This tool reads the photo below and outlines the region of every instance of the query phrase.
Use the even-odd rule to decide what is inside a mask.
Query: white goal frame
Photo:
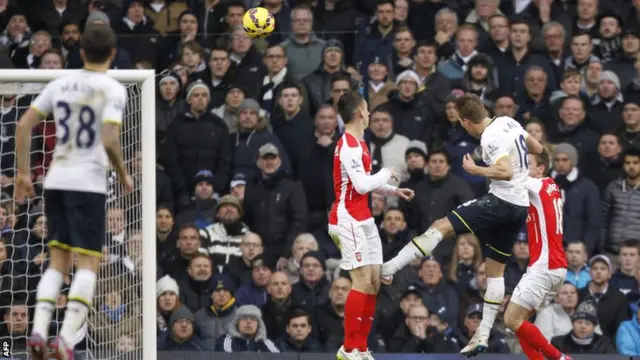
[[[143,263],[142,278],[143,311],[142,336],[142,348],[143,360],[155,360],[157,356],[157,347],[156,324],[157,315],[156,286],[156,227],[155,223],[156,201],[156,158],[155,113],[156,83],[156,75],[154,70],[110,70],[106,74],[123,84],[139,84],[141,88],[141,129],[142,173],[141,206],[143,243],[142,248]],[[76,73],[81,70],[10,69],[1,69],[0,74],[0,91],[3,83],[40,83],[44,84],[66,75]]]

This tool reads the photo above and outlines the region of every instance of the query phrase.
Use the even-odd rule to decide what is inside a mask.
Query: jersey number
[[[528,169],[528,160],[527,153],[528,151],[526,141],[524,135],[520,135],[520,137],[519,138],[515,140],[515,144],[518,151],[521,169]]]
[[[95,142],[96,133],[93,127],[96,119],[95,112],[91,107],[85,105],[80,107],[78,118],[79,126],[76,134],[75,141],[77,147],[83,149],[90,148]],[[69,141],[70,133],[70,128],[68,122],[71,118],[72,114],[71,106],[66,102],[60,100],[57,104],[57,108],[61,110],[63,113],[59,120],[59,124],[62,130],[57,139],[59,143],[64,145]]]
[[[563,203],[561,198],[557,198],[553,199],[553,204],[555,212],[556,222],[556,234],[561,235],[563,234]]]

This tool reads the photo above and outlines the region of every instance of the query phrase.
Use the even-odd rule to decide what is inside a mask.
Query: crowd
[[[344,304],[352,281],[339,267],[340,252],[327,233],[327,212],[333,202],[333,152],[344,125],[334,106],[343,92],[355,90],[366,96],[371,114],[367,138],[374,172],[392,166],[402,175],[399,182],[417,193],[412,202],[372,195],[371,208],[382,237],[385,261],[393,257],[409,240],[452,209],[487,192],[487,180],[466,174],[461,159],[480,145],[458,125],[454,100],[467,91],[479,95],[493,115],[513,117],[551,150],[552,176],[561,189],[564,202],[563,232],[570,272],[554,303],[539,311],[534,322],[561,352],[640,355],[640,117],[640,0],[183,0],[0,0],[0,69],[81,69],[79,41],[86,22],[99,22],[112,27],[119,37],[113,69],[155,69],[157,73],[156,127],[157,147],[157,317],[158,351],[334,352],[342,345]],[[395,276],[394,284],[382,288],[369,347],[376,352],[455,353],[464,347],[479,326],[486,280],[482,244],[471,234],[441,243],[433,256],[419,260]],[[0,108],[0,183],[3,189],[0,210],[0,335],[17,354],[25,349],[37,281],[47,263],[46,218],[38,197],[22,205],[11,202],[16,121],[35,95],[15,94],[3,87]],[[141,347],[141,323],[139,198],[135,193],[125,204],[115,190],[108,210],[108,232],[99,288],[89,324],[78,336],[79,348],[126,352]],[[33,147],[34,180],[40,181],[50,163],[56,127],[50,118],[38,128]],[[266,39],[250,40],[241,27],[244,11],[260,4],[276,18],[276,32]],[[525,230],[514,241],[512,258],[507,265],[505,302],[525,271],[529,257]],[[518,341],[499,318],[491,334],[489,353],[522,353]],[[139,167],[141,152],[135,148],[127,153],[140,190]],[[53,327],[63,318],[65,298],[62,294]],[[137,111],[134,99],[128,111]]]

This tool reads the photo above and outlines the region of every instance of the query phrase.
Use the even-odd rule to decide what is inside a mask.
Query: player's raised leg
[[[541,356],[542,353],[547,359],[554,360],[560,360],[564,355],[548,341],[536,326],[527,320],[533,315],[535,311],[524,307],[513,302],[510,302],[505,312],[504,319],[506,326],[515,333],[518,338],[520,343],[526,345],[521,347],[529,359]]]

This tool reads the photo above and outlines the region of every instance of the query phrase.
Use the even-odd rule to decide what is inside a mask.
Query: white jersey
[[[77,191],[107,194],[107,171],[109,163],[102,140],[102,123],[121,124],[127,97],[126,87],[104,73],[83,70],[76,73],[59,78],[49,83],[30,106],[43,117],[53,113],[56,124],[56,145],[52,161],[44,182],[44,189]]]
[[[526,186],[528,174],[528,152],[526,141],[528,134],[518,122],[509,117],[497,117],[487,126],[481,136],[482,157],[484,162],[489,165],[493,165],[500,159],[505,156],[510,156],[513,175],[512,179],[507,181],[491,179],[489,192],[499,198],[515,205],[529,207],[529,199]]]

